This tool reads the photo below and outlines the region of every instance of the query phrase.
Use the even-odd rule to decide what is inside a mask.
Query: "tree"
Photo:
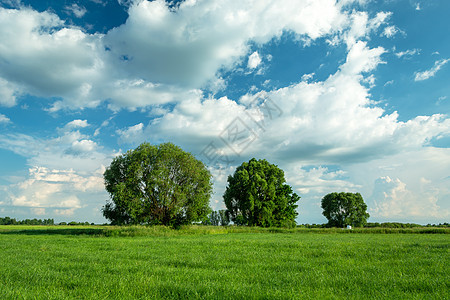
[[[249,162],[245,162],[237,168],[233,176],[228,176],[228,184],[223,197],[227,208],[227,212],[235,224],[240,225],[260,226],[264,227],[277,226],[291,227],[295,226],[295,217],[299,214],[295,211],[297,207],[296,203],[300,198],[292,189],[289,185],[285,184],[284,172],[275,165],[271,164],[265,160],[257,160],[253,157]]]
[[[220,224],[220,216],[218,212],[216,211],[212,211],[209,217],[209,221],[210,225],[217,226],[221,225]]]
[[[202,162],[196,159],[193,155],[170,143],[161,144],[157,146],[144,143],[137,148],[115,158],[104,173],[105,187],[110,196],[110,200],[103,208],[103,215],[114,224],[158,224],[170,226],[176,226],[204,220],[210,211],[209,202],[212,190],[211,174]]]
[[[226,210],[220,210],[218,211],[220,218],[220,224],[221,226],[225,226],[229,225],[230,222],[229,215],[228,215]]]
[[[230,222],[229,217],[226,210],[220,210],[216,211],[213,211],[209,214],[208,219],[202,222],[203,225],[224,226],[230,225],[229,224]]]
[[[343,227],[347,225],[351,225],[355,227],[360,227],[365,225],[370,215],[366,212],[367,206],[359,193],[343,193],[345,192],[338,193],[334,192],[324,196],[321,202],[321,206],[323,210],[323,214],[328,220],[328,225],[334,227]]]

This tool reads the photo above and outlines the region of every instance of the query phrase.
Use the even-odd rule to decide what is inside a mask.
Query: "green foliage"
[[[225,226],[229,225],[230,221],[229,216],[226,210],[221,210],[217,211],[212,211],[208,217],[208,219],[203,222],[203,225],[221,226]]]
[[[0,216],[0,225],[54,225],[54,220],[52,219],[44,219],[44,220],[33,218],[35,219],[29,219],[19,220],[19,221],[14,218],[7,217],[1,218]]]
[[[343,227],[349,225],[356,227],[360,227],[365,225],[370,215],[366,212],[367,206],[359,193],[346,193],[343,192],[339,193],[331,193],[326,195],[321,202],[321,206],[323,210],[323,214],[328,220],[328,225],[334,227]]]
[[[212,211],[209,217],[209,225],[218,226],[220,225],[220,216],[218,212],[216,211]]]
[[[229,225],[230,222],[229,215],[226,210],[220,210],[218,211],[220,219],[220,224],[221,226],[225,226]]]
[[[292,189],[289,185],[285,184],[284,172],[275,165],[271,164],[265,160],[257,160],[253,158],[249,162],[245,162],[237,168],[233,176],[228,176],[228,184],[223,197],[229,214],[233,222],[237,225],[244,225],[268,227],[275,226],[295,227],[295,218],[298,214],[296,210],[297,206],[296,203],[300,198]]]
[[[210,211],[209,201],[212,190],[211,175],[202,162],[196,159],[193,155],[170,143],[154,146],[144,142],[137,148],[115,158],[104,174],[105,186],[112,200],[103,207],[103,215],[114,224],[158,224],[170,226],[178,226],[204,220]]]

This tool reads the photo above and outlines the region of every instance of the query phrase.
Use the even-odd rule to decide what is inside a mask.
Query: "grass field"
[[[242,299],[449,299],[450,283],[450,236],[447,229],[438,231],[445,234],[387,234],[368,231],[345,234],[338,234],[343,230],[278,230],[271,230],[200,227],[189,227],[177,231],[166,228],[147,228],[141,227],[119,228],[98,226],[84,227],[0,226],[0,299]]]

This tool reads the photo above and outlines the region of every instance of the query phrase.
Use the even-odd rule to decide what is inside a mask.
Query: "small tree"
[[[321,206],[323,210],[323,214],[328,220],[328,225],[334,227],[343,227],[349,225],[356,227],[360,227],[367,223],[366,222],[370,215],[366,212],[367,206],[359,193],[343,193],[345,192],[338,193],[334,192],[324,196],[321,202]]]
[[[297,194],[293,192],[291,187],[285,183],[284,172],[275,165],[271,164],[265,160],[257,160],[253,158],[249,162],[245,162],[237,168],[233,176],[228,176],[228,184],[224,195],[224,199],[228,213],[235,224],[240,225],[261,226],[265,227],[274,226],[280,226],[291,227],[295,226],[295,218],[298,214],[296,210],[297,207],[296,203],[300,198]]]
[[[137,148],[115,158],[104,173],[105,186],[112,199],[103,208],[103,215],[114,224],[159,224],[171,226],[176,226],[206,219],[210,211],[209,201],[212,190],[211,174],[206,168],[204,164],[189,153],[185,152],[180,148],[170,143],[153,146],[147,143],[143,143]]]
[[[225,226],[229,225],[230,221],[229,215],[228,215],[226,210],[220,210],[218,211],[220,218],[220,224],[221,226]]]
[[[216,211],[212,211],[209,217],[209,221],[211,225],[215,226],[219,226],[220,224],[220,216],[218,212]]]

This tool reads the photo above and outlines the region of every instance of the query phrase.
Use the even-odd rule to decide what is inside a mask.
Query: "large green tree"
[[[110,200],[103,208],[103,215],[114,224],[159,224],[171,226],[176,226],[204,220],[210,211],[209,202],[212,190],[211,174],[206,168],[204,164],[189,153],[171,143],[161,144],[157,146],[144,143],[137,148],[115,158],[104,173],[105,187],[110,196]]]
[[[295,218],[298,214],[296,210],[297,206],[296,203],[300,198],[285,181],[283,170],[265,160],[257,160],[253,157],[249,162],[245,162],[235,170],[234,175],[228,177],[228,184],[225,192],[223,196],[228,213],[235,224],[244,225],[268,227],[273,226],[286,226],[290,227],[295,226]]]
[[[347,225],[351,225],[356,227],[360,227],[367,223],[367,219],[371,216],[366,212],[367,208],[362,196],[358,193],[347,193],[343,192],[339,193],[334,192],[324,196],[321,202],[321,206],[323,210],[323,214],[328,220],[328,225],[334,227],[343,227]]]

